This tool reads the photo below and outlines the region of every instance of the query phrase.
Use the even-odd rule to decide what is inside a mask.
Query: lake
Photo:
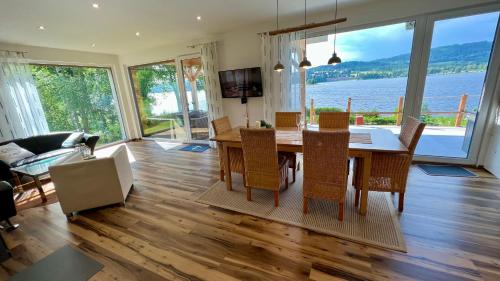
[[[310,107],[310,99],[314,98],[315,107],[338,107],[345,110],[348,96],[352,98],[351,111],[394,111],[397,107],[399,96],[404,96],[406,92],[407,78],[405,77],[396,78],[364,80],[351,80],[320,83],[313,85],[307,85],[306,90],[306,106]],[[467,105],[467,111],[477,110],[482,90],[485,76],[485,72],[476,72],[474,73],[464,73],[444,75],[430,75],[427,77],[424,95],[423,106],[426,106],[428,111],[457,111],[460,97],[465,93],[469,94]]]

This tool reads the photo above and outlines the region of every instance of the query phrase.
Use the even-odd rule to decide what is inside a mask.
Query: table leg
[[[360,213],[362,215],[366,215],[367,211],[368,198],[369,184],[370,175],[372,158],[372,153],[370,152],[366,152],[364,153],[363,162],[363,176],[361,196]]]
[[[40,181],[39,177],[34,177],[34,180],[37,188],[39,192],[43,203],[47,202],[47,199],[45,193],[44,193],[42,185]]]
[[[18,174],[14,172],[12,172],[13,179],[14,181],[15,187],[14,191],[17,192],[15,195],[14,199],[17,200],[24,194],[24,191]]]
[[[230,164],[230,160],[229,147],[223,141],[223,152],[225,160],[224,163],[224,170],[226,187],[228,191],[231,191],[232,189],[232,182]]]

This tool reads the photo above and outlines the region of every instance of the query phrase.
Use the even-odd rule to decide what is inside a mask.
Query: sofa
[[[0,160],[0,181],[8,181],[12,180],[12,174],[10,170],[12,168],[32,163],[73,151],[71,148],[63,148],[62,145],[65,140],[73,133],[71,132],[56,132],[58,133],[53,133],[25,138],[12,140],[0,143],[0,146],[5,145],[12,142],[23,148],[32,152],[36,156],[29,157],[13,163],[6,163]],[[82,141],[84,143],[91,149],[91,153],[93,154],[96,144],[99,139],[97,135],[84,134]]]
[[[70,219],[74,212],[101,207],[113,204],[120,204],[125,205],[125,201],[129,192],[133,185],[133,180],[132,171],[127,153],[126,145],[119,146],[109,157],[87,160],[83,160],[79,153],[73,153],[48,169],[57,194],[63,213]]]

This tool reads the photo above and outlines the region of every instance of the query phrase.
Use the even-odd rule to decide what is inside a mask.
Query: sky
[[[390,25],[342,33],[337,34],[336,51],[338,55],[344,62],[356,60],[361,61],[369,61],[377,59],[390,57],[411,52],[413,33],[413,29],[406,23],[399,23]],[[433,37],[432,42],[432,47],[483,41],[493,41],[499,14],[498,12],[489,13],[458,18],[442,20],[435,22]],[[307,56],[313,66],[325,65],[333,52],[333,35],[329,35],[327,41],[307,44]]]

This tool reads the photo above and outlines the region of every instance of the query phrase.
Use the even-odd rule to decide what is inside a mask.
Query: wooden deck
[[[66,244],[74,245],[106,266],[92,280],[340,280],[500,280],[500,180],[480,171],[481,178],[428,177],[415,167],[411,169],[405,203],[405,211],[400,218],[408,249],[408,254],[368,247],[301,229],[207,206],[194,202],[195,198],[218,179],[217,155],[214,150],[202,153],[182,152],[175,149],[167,150],[154,141],[127,143],[135,159],[133,166],[136,184],[127,201],[126,207],[114,207],[85,212],[73,223],[68,223],[57,204],[26,210],[13,219],[21,228],[12,233],[3,234],[15,257],[0,265],[0,280],[4,280]]]

